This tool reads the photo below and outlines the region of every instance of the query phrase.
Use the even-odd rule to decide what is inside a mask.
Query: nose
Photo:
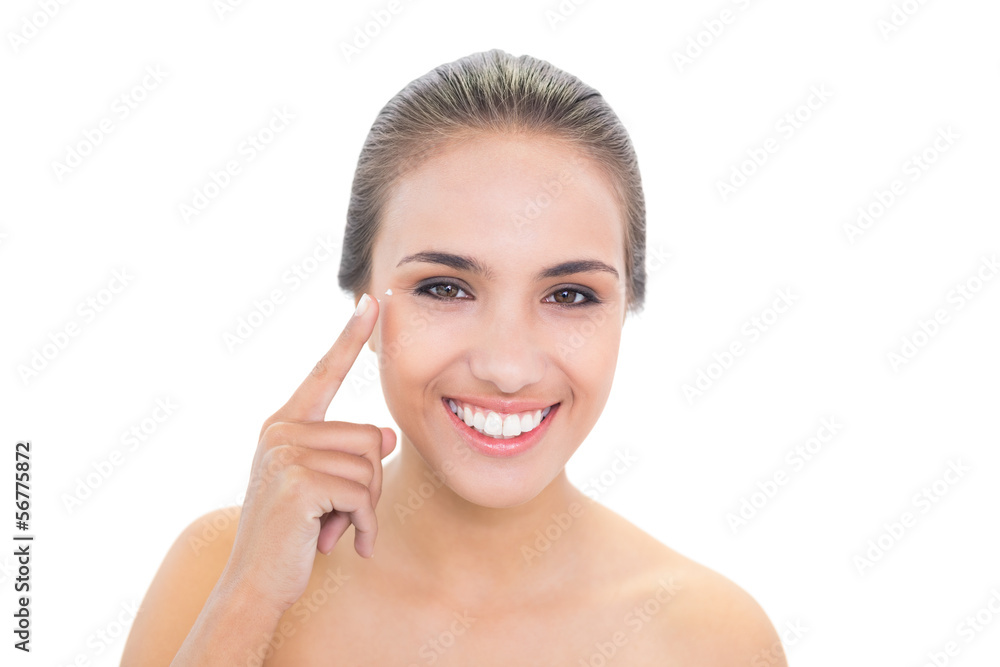
[[[490,317],[484,318],[476,339],[471,341],[470,370],[476,378],[494,384],[501,392],[511,394],[540,381],[544,374],[546,362],[545,352],[531,323],[531,318],[511,311],[505,313],[499,310]]]

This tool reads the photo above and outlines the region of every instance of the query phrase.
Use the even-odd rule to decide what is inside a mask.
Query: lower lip
[[[498,458],[515,456],[525,452],[533,447],[544,435],[558,410],[560,403],[552,406],[545,418],[541,421],[538,427],[512,438],[498,439],[481,433],[468,426],[450,409],[447,398],[443,398],[442,403],[447,414],[455,427],[470,446],[477,451],[485,455]]]

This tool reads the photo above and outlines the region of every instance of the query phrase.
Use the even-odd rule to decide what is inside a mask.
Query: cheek
[[[423,307],[418,303],[400,300],[384,311],[380,320],[378,352],[380,368],[390,374],[430,379],[433,372],[440,369],[455,357],[457,341],[468,340],[471,333],[468,320],[455,313],[441,312],[433,308]]]
[[[617,361],[621,337],[621,327],[613,312],[609,309],[594,312],[589,316],[572,323],[564,323],[552,333],[559,338],[554,346],[554,355],[561,367],[574,384],[576,391],[584,393],[588,399],[602,399],[609,392]]]
[[[441,343],[442,338],[432,332],[431,320],[418,310],[407,308],[405,304],[399,303],[386,308],[380,318],[377,348],[378,361],[385,397],[390,404],[417,403],[421,400],[424,388],[440,370],[446,348]]]

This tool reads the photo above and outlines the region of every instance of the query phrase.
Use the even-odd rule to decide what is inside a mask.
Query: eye
[[[545,300],[546,302],[555,303],[562,305],[583,305],[589,303],[598,303],[599,301],[593,293],[588,290],[575,287],[566,287],[558,289],[549,295]]]
[[[460,298],[468,298],[468,296],[462,288],[454,283],[442,282],[437,282],[419,286],[414,292],[442,300],[448,300]]]

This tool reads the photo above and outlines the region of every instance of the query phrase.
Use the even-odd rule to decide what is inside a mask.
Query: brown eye
[[[443,283],[439,283],[427,287],[427,291],[434,296],[441,298],[457,298],[462,289],[453,284]]]
[[[551,293],[555,303],[569,304],[573,304],[581,302],[586,298],[585,295],[578,291],[571,289],[561,289]]]

